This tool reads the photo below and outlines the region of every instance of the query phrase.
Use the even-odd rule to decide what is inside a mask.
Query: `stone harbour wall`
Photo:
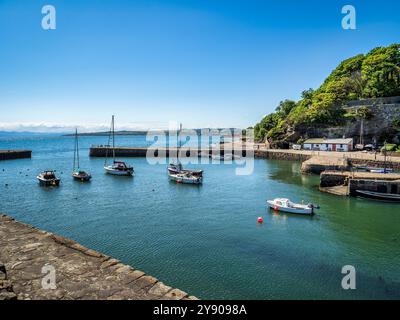
[[[346,175],[332,174],[331,174],[328,172],[322,172],[320,176],[320,187],[324,188],[345,185],[347,177]]]
[[[29,225],[16,221],[12,218],[5,215],[0,215],[0,267],[0,298],[38,300],[45,299],[126,300],[154,300],[197,300],[195,296],[190,296],[184,291],[168,286],[157,279],[119,261],[113,258],[83,246],[72,240],[44,231],[35,228]],[[54,284],[52,281],[54,275]]]
[[[31,158],[32,151],[28,150],[0,150],[0,160],[10,160],[27,158]]]
[[[300,161],[302,162],[307,160],[311,158],[312,156],[313,155],[303,153],[301,152],[295,152],[291,150],[278,150],[274,149],[268,150],[256,150],[258,149],[254,150],[254,154],[255,158],[260,158],[276,160]]]
[[[17,299],[17,296],[14,291],[13,288],[12,284],[10,280],[8,280],[7,273],[6,269],[4,264],[0,261],[0,300],[13,300]]]
[[[303,162],[301,168],[302,173],[306,173],[319,174],[324,171],[327,170],[346,171],[350,169],[350,166],[347,159],[339,158],[332,158],[319,156],[315,156]]]
[[[400,181],[379,181],[360,179],[351,179],[349,182],[349,189],[350,195],[354,196],[357,194],[355,190],[362,190],[383,193],[400,194]]]
[[[352,166],[363,166],[378,167],[383,168],[384,166],[384,162],[382,161],[373,160],[357,159],[351,159],[350,157],[349,162]],[[400,162],[396,161],[387,161],[386,166],[387,164],[387,168],[389,168],[393,169],[397,171],[400,171]]]

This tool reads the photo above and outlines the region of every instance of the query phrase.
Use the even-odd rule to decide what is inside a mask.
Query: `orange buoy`
[[[262,224],[260,223],[263,223],[263,218],[262,217],[258,217],[258,221],[257,219],[258,223]]]

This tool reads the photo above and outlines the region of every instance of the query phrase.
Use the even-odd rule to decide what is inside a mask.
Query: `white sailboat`
[[[180,124],[180,128],[177,134],[177,154],[176,163],[172,163],[168,165],[167,172],[170,180],[175,181],[178,183],[191,184],[201,184],[203,180],[203,170],[195,170],[183,169],[183,167],[179,160],[179,154],[181,147],[181,143],[180,138],[179,140],[179,135],[182,129],[182,124]]]
[[[78,135],[77,128],[76,130],[75,135],[75,142],[74,157],[73,168],[72,177],[76,180],[80,180],[78,181],[85,182],[90,181],[92,177],[89,173],[82,170],[80,168],[79,150]]]
[[[122,161],[116,161],[115,154],[115,137],[114,118],[114,114],[112,117],[111,127],[108,146],[106,153],[106,157],[104,165],[105,172],[112,175],[125,176],[131,176],[135,173],[133,167]],[[112,139],[112,156],[113,160],[112,164],[108,165],[107,163],[108,157],[108,152],[110,148],[110,139]]]

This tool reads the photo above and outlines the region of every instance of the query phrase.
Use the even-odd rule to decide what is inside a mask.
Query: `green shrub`
[[[395,144],[386,144],[386,151],[390,152],[395,151],[396,151],[397,147],[397,145]],[[381,152],[384,152],[385,150],[385,146],[381,148]]]

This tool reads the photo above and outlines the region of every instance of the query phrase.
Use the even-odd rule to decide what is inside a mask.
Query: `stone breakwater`
[[[115,259],[81,245],[71,240],[33,227],[17,221],[5,215],[0,215],[0,299],[13,298],[34,300],[43,299],[89,299],[112,300],[147,300],[151,299],[164,300],[194,300],[198,299],[178,289],[170,287],[153,277],[122,263]],[[54,274],[54,286],[50,288],[45,284],[51,280]]]
[[[16,159],[31,158],[31,154],[33,152],[29,150],[0,150],[0,160],[11,160]]]
[[[147,148],[143,147],[117,147],[113,148],[104,146],[93,146],[90,148],[89,155],[91,157],[111,157],[114,150],[116,157],[171,157],[175,158],[179,149],[175,147],[151,147]],[[218,149],[206,148],[201,148],[183,147],[179,152],[180,157],[210,157],[213,155],[218,155],[233,154],[237,153],[244,157],[246,156],[246,148],[239,149],[236,151],[232,148],[222,146]],[[248,152],[253,151],[249,150]]]

